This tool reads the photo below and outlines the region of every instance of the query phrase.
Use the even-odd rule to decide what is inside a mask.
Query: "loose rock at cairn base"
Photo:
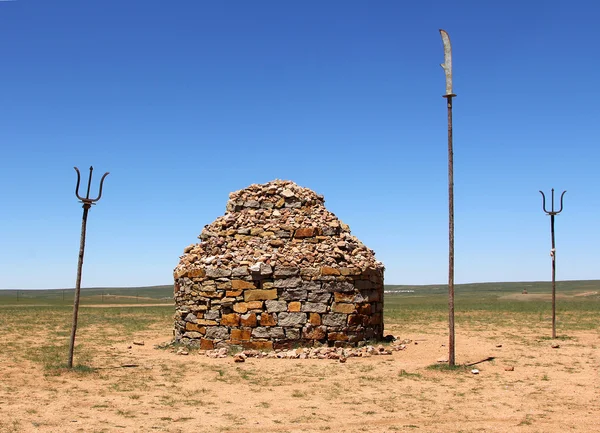
[[[247,349],[266,350],[326,344],[330,346],[355,346],[370,340],[380,340],[383,336],[383,264],[375,259],[375,254],[350,233],[350,228],[325,208],[323,196],[289,181],[276,180],[262,185],[255,184],[230,194],[225,214],[203,229],[200,243],[187,246],[174,272],[174,296],[176,305],[174,341],[209,349],[238,345]]]

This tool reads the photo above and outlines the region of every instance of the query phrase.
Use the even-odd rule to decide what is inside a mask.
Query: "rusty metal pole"
[[[551,211],[546,210],[545,196],[543,192],[539,191],[542,195],[543,199],[543,211],[551,217],[551,250],[550,255],[552,259],[552,338],[556,339],[556,288],[555,283],[556,261],[555,236],[554,223],[555,214],[556,216],[563,210],[563,198],[566,191],[563,191],[560,198],[560,210],[556,211],[554,209],[554,189],[551,190]]]
[[[448,123],[448,181],[449,213],[449,256],[448,279],[449,311],[449,352],[448,361],[450,366],[455,366],[455,341],[454,318],[454,192],[453,169],[453,136],[452,113],[452,98],[456,96],[453,92],[452,78],[452,52],[450,39],[448,34],[445,30],[439,29],[444,47],[444,64],[441,65],[445,72],[446,80],[446,94],[442,96],[447,99]]]
[[[79,195],[80,177],[80,173],[78,168],[74,167],[77,173],[77,182],[75,192],[77,197],[83,205],[83,211],[79,253],[76,283],[74,301],[73,316],[73,320],[70,341],[69,355],[67,364],[67,368],[71,369],[73,365],[73,358],[79,306],[80,298],[80,293],[82,270],[84,256],[87,219],[88,212],[92,205],[100,199],[102,194],[102,189],[104,180],[109,173],[105,173],[101,179],[99,190],[99,196],[95,199],[89,199],[93,168],[94,167],[90,167],[90,172],[88,182],[86,197],[84,198]]]

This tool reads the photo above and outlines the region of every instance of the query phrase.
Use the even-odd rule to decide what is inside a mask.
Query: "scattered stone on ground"
[[[134,345],[144,346],[144,341],[140,340],[134,340],[133,342],[133,346]]]
[[[503,369],[506,371],[514,371],[514,366],[507,366]]]
[[[347,358],[354,357],[365,357],[391,355],[393,351],[398,351],[407,349],[405,345],[392,346],[386,347],[382,345],[374,346],[368,345],[359,348],[323,347],[285,349],[267,352],[253,349],[245,350],[234,355],[234,362],[244,362],[246,358],[288,359],[336,359],[343,363]],[[198,354],[213,358],[225,358],[229,356],[228,348],[224,347],[223,348],[203,351],[198,351]]]

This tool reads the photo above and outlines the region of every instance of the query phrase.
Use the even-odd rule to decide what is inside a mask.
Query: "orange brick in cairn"
[[[197,324],[189,322],[187,322],[185,328],[188,331],[192,331],[199,332],[202,334],[204,334],[206,329],[204,326],[201,326]]]
[[[309,320],[310,324],[317,326],[321,325],[321,316],[317,313],[310,313]]]
[[[330,332],[327,336],[328,340],[335,341],[347,341],[348,339],[348,335],[345,334],[340,332]]]
[[[289,303],[288,304],[288,311],[291,312],[300,312],[301,310],[301,302],[291,302]]]
[[[273,349],[273,342],[271,341],[251,341],[247,342],[243,342],[242,344],[244,348],[249,349],[259,350],[272,351]]]
[[[212,340],[207,340],[209,339],[202,338],[200,341],[200,349],[203,350],[212,350],[214,349],[214,345]]]
[[[305,327],[303,330],[303,337],[307,339],[314,340],[321,340],[325,339],[327,335],[326,331],[326,327],[322,326],[317,326],[319,327]]]
[[[294,237],[299,239],[304,238],[312,237],[316,235],[317,233],[317,229],[313,227],[309,227],[307,228],[300,228],[295,231]]]
[[[366,315],[370,315],[372,310],[370,304],[366,304],[362,305],[357,305],[357,311],[359,314]]]
[[[338,292],[334,293],[334,301],[337,302],[354,302],[354,300],[356,296],[356,294],[352,293],[336,293]]]
[[[246,302],[260,300],[271,300],[277,298],[277,289],[261,290],[257,289],[255,290],[246,290],[244,293],[244,298]]]
[[[240,318],[240,325],[243,326],[252,327],[256,327],[257,323],[257,318],[256,313],[246,313],[248,314],[241,315]]]
[[[204,270],[203,269],[195,268],[187,271],[187,276],[191,278],[198,277],[202,278],[205,277],[206,274]]]
[[[261,313],[260,318],[260,325],[263,326],[275,326],[277,323],[276,319],[273,314],[267,313]]]
[[[249,310],[253,310],[262,309],[263,307],[263,302],[261,301],[250,301],[252,302],[247,302],[245,303],[248,309]]]
[[[336,276],[340,275],[340,270],[339,270],[335,268],[324,266],[326,267],[321,267],[321,275],[325,276],[329,276],[331,275]]]
[[[237,290],[251,289],[255,289],[256,287],[254,283],[242,280],[236,279],[231,281],[231,288]]]
[[[233,313],[231,314],[224,314],[221,319],[221,325],[226,326],[238,326],[240,321],[240,318],[238,314]]]
[[[346,303],[334,303],[332,306],[332,311],[338,313],[343,313],[347,314],[355,312],[355,306],[354,304]]]
[[[231,341],[235,343],[235,342],[248,341],[251,339],[251,330],[249,329],[232,329],[231,334]]]
[[[368,325],[369,319],[369,317],[358,314],[352,314],[348,316],[348,324],[349,326]]]

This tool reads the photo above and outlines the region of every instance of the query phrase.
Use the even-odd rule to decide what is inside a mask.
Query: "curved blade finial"
[[[453,95],[452,72],[452,52],[450,39],[448,34],[445,30],[441,29],[439,30],[441,35],[444,47],[444,63],[441,65],[445,72],[446,78],[446,95]]]

